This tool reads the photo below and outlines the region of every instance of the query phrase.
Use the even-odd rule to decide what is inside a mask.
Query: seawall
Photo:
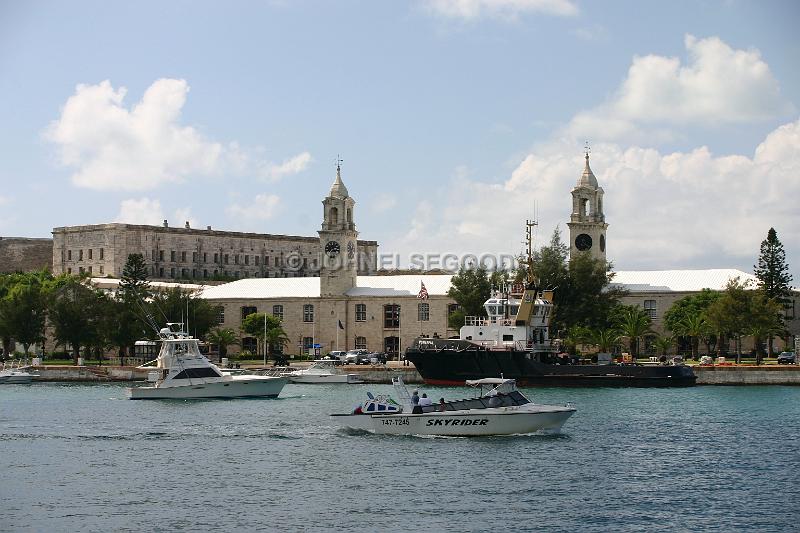
[[[693,369],[698,378],[697,385],[800,385],[800,366],[795,365],[777,366],[735,366],[719,365],[717,366],[694,366]]]
[[[126,366],[84,366],[62,365],[41,365],[31,367],[37,374],[36,381],[66,382],[98,382],[121,381],[144,381],[149,371]]]

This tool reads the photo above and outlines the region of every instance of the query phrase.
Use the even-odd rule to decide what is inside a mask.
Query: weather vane
[[[585,142],[585,154],[587,158],[591,152],[591,149],[589,145],[589,141],[587,139]]]
[[[343,161],[340,157],[339,153],[338,155],[337,153],[337,157],[336,161],[337,165],[337,170],[340,170],[340,166]]]

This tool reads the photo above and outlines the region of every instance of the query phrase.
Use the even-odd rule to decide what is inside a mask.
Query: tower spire
[[[349,196],[348,191],[341,178],[341,164],[343,161],[337,153],[336,166],[336,177],[334,182],[330,190],[330,196],[335,197],[341,198],[345,198]]]

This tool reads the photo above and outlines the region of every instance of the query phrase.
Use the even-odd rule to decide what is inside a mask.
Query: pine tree
[[[754,274],[759,280],[759,287],[763,290],[767,297],[783,303],[786,297],[791,294],[790,284],[792,280],[786,260],[783,245],[779,240],[774,228],[769,229],[767,239],[761,242],[760,254],[757,265],[754,265]]]
[[[780,304],[786,304],[791,293],[790,285],[792,278],[785,257],[785,252],[774,228],[770,228],[767,237],[761,244],[760,253],[757,265],[754,265],[754,274],[759,280],[759,287],[763,292],[767,299]],[[774,333],[771,329],[768,333],[768,355],[772,355],[773,351]],[[782,317],[778,316],[778,321],[782,326]]]

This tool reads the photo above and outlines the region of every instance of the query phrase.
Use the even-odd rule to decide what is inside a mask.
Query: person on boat
[[[412,414],[419,414],[423,412],[419,404],[420,398],[417,390],[414,390],[411,398],[412,410]]]
[[[424,408],[432,405],[432,402],[430,398],[428,398],[426,393],[423,393],[422,396],[419,401],[419,406],[424,412]]]
[[[446,406],[444,398],[440,398],[439,405],[438,407],[440,412],[445,412],[446,410]]]

